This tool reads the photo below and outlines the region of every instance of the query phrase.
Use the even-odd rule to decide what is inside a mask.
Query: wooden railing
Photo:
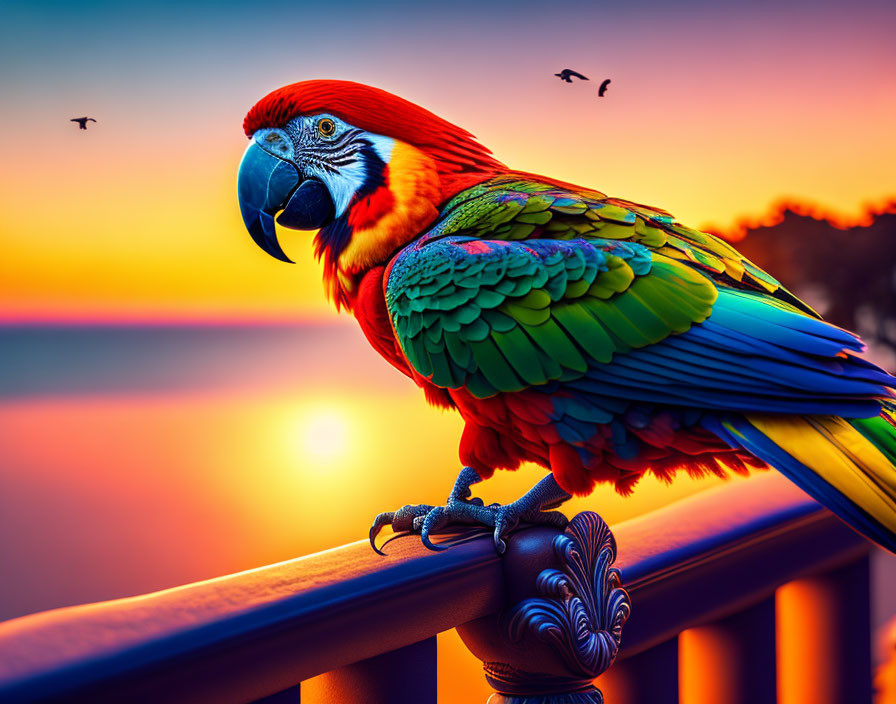
[[[143,596],[49,611],[0,623],[0,702],[300,702],[302,681],[327,672],[316,688],[328,702],[436,702],[436,634],[505,608],[504,569],[488,535],[479,535],[457,540],[443,552],[427,552],[413,536],[390,542],[387,557],[376,556],[364,541],[279,564]],[[659,704],[686,699],[688,704],[737,702],[845,702],[858,704],[870,701],[870,656],[867,543],[778,475],[772,473],[701,493],[650,514],[612,526],[620,552],[617,562],[633,605],[617,663],[597,681],[607,704]]]

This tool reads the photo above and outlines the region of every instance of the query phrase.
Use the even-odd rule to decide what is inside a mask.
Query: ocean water
[[[251,326],[40,326],[34,325],[0,327],[0,398],[45,396],[156,393],[206,390],[269,389],[292,385],[295,389],[326,367],[339,381],[364,382],[379,388],[398,388],[403,378],[371,351],[356,324],[310,324]],[[342,368],[338,362],[352,360]]]
[[[0,560],[5,578],[0,581],[0,619],[69,604],[135,594],[252,567],[358,539],[377,508],[358,488],[367,486],[374,501],[385,501],[407,465],[417,462],[414,443],[388,443],[388,431],[371,438],[375,411],[390,411],[398,438],[403,424],[412,423],[445,456],[446,485],[456,463],[450,451],[458,427],[442,414],[428,410],[412,383],[376,356],[354,325],[312,325],[251,327],[24,327],[0,329]],[[379,467],[396,468],[377,481]],[[333,504],[330,517],[320,508]]]

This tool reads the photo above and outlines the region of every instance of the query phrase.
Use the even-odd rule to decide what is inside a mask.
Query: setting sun
[[[345,459],[352,449],[351,423],[348,415],[344,409],[315,406],[306,410],[302,415],[300,421],[296,426],[299,430],[300,451],[305,456],[318,460],[327,460],[331,461]]]

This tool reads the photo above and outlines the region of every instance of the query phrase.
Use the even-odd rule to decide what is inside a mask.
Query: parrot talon
[[[376,516],[369,532],[370,543],[375,552],[385,555],[375,544],[376,537],[386,525],[391,525],[394,531],[415,531],[414,520],[425,515],[434,508],[428,505],[406,505],[396,511],[380,513]]]
[[[375,541],[377,536],[385,525],[391,525],[396,512],[384,512],[377,515],[369,531],[369,539],[371,546],[376,553],[382,555],[386,555],[377,546]]]
[[[495,509],[495,517],[493,537],[496,551],[500,554],[504,553],[506,549],[506,543],[503,539],[504,536],[517,527],[522,516],[513,503],[505,506],[500,506]]]
[[[406,505],[396,511],[378,514],[370,531],[370,541],[375,551],[384,554],[375,546],[375,538],[384,525],[391,525],[394,531],[406,531],[420,535],[422,544],[429,550],[438,551],[448,549],[432,542],[432,536],[451,524],[483,525],[492,528],[495,549],[500,555],[506,551],[505,537],[523,521],[531,523],[549,525],[563,530],[569,520],[559,511],[544,511],[543,508],[555,508],[571,497],[557,485],[552,475],[548,475],[523,497],[507,505],[495,503],[487,505],[479,498],[471,498],[470,485],[482,480],[473,468],[465,467],[460,473],[450,494],[445,506],[415,505]]]
[[[449,509],[445,507],[435,507],[424,517],[415,519],[414,526],[416,531],[419,520],[419,527],[422,544],[430,550],[437,551],[443,550],[447,548],[437,546],[431,542],[430,534],[438,530],[449,523]]]
[[[440,546],[436,544],[432,543],[428,535],[424,537],[421,533],[421,543],[428,549],[435,552],[447,550],[449,548]]]

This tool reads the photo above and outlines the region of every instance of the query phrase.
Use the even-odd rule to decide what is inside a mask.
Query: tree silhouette
[[[888,359],[877,358],[880,363],[891,363],[896,349],[896,202],[880,213],[870,214],[867,224],[841,228],[826,219],[797,213],[794,206],[783,206],[775,224],[748,227],[744,238],[734,242],[739,251],[777,278],[795,294],[817,309],[828,321],[857,332],[871,345],[881,346]]]

